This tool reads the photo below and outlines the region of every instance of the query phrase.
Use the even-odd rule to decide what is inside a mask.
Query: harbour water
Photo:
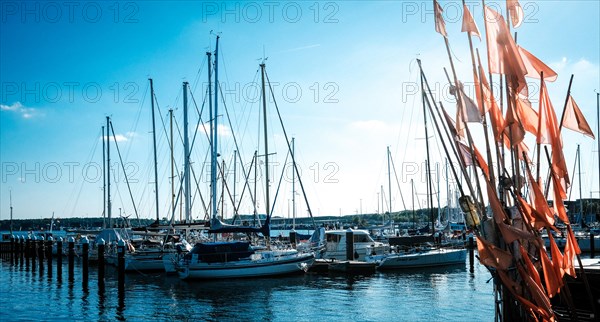
[[[0,261],[0,310],[3,321],[45,320],[156,321],[308,321],[322,320],[343,321],[465,321],[492,321],[494,317],[493,286],[488,271],[475,260],[472,268],[468,256],[465,264],[439,268],[379,272],[366,276],[351,276],[343,274],[310,274],[260,279],[242,279],[218,281],[182,281],[176,276],[168,276],[163,273],[134,273],[126,275],[124,292],[119,295],[115,268],[107,267],[104,285],[98,285],[97,268],[91,265],[87,284],[82,279],[81,263],[76,260],[73,280],[69,278],[67,260],[63,259],[62,272],[59,276],[55,261],[50,275],[45,262],[43,268],[13,265],[7,260]]]

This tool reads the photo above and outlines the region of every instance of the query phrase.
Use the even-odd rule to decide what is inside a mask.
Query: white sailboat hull
[[[212,263],[207,263],[199,261],[195,257],[179,266],[177,270],[181,279],[218,279],[235,278],[258,277],[281,275],[304,272],[314,263],[314,254],[310,253],[306,254],[302,253],[293,253],[280,255],[266,254],[260,254],[259,258],[255,257],[256,254],[249,258],[236,261]]]
[[[428,250],[420,252],[404,254],[392,254],[384,256],[378,260],[379,262],[378,269],[414,268],[421,267],[427,267],[448,265],[465,263],[466,257],[466,249],[435,249],[433,250]]]

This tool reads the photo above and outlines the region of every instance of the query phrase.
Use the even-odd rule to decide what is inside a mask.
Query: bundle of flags
[[[506,0],[506,6],[511,19],[506,19],[494,9],[484,5],[483,13],[489,75],[497,74],[506,79],[506,113],[502,113],[479,58],[477,65],[472,51],[473,77],[475,88],[475,101],[466,95],[463,84],[455,78],[452,91],[458,100],[455,121],[444,110],[444,121],[455,139],[456,149],[463,165],[481,168],[486,185],[488,201],[493,215],[491,220],[503,243],[490,237],[495,234],[485,234],[483,229],[476,230],[480,263],[493,268],[505,288],[535,320],[551,321],[556,318],[549,300],[560,293],[564,285],[564,275],[576,277],[574,259],[581,253],[563,203],[570,181],[563,151],[561,132],[562,126],[593,138],[594,134],[569,90],[562,118],[558,120],[545,82],[554,82],[558,76],[555,71],[526,49],[517,44],[510,32],[510,25],[516,29],[522,24],[524,15],[518,0]],[[468,137],[467,123],[488,123],[488,116],[498,157],[498,148],[503,146],[514,151],[514,168],[526,168],[522,177],[528,182],[530,196],[523,195],[518,182],[497,189],[492,183],[494,179],[487,165],[492,163],[489,151],[487,160]],[[540,145],[548,145],[552,152],[549,162],[549,169],[554,195],[554,206],[550,206],[543,191],[540,178],[534,176],[530,169],[529,150],[523,141],[527,132],[535,137],[539,162]],[[470,44],[472,37],[483,38],[470,11],[463,0],[463,17],[461,31],[467,33]],[[448,35],[443,15],[443,8],[434,0],[435,30],[444,37],[451,63]],[[529,93],[526,78],[534,79],[540,83],[539,105],[537,112],[529,100]],[[555,216],[567,225],[564,251],[560,251],[552,234],[558,231],[555,225]],[[547,233],[550,245],[548,250],[540,236],[543,232]],[[501,160],[499,173],[506,173],[503,164],[506,160]],[[517,216],[522,218],[523,224],[515,224]]]

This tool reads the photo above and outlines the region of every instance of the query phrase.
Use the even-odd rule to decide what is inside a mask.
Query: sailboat
[[[466,249],[441,248],[438,244],[433,246],[427,245],[412,247],[406,250],[401,250],[396,247],[396,252],[392,252],[387,254],[369,256],[366,261],[373,262],[377,262],[377,269],[389,269],[408,268],[438,266],[458,264],[464,264],[466,259]],[[423,111],[425,134],[427,158],[426,164],[428,171],[428,198],[429,208],[432,212],[430,216],[432,231],[432,236],[435,236],[435,225],[433,212],[432,187],[430,173],[428,133],[427,120],[427,115],[425,105],[427,101],[423,84],[423,78],[424,76],[421,70],[421,83],[423,103]],[[418,60],[420,67],[420,61]]]
[[[255,245],[248,241],[224,241],[198,242],[184,258],[177,263],[178,276],[182,279],[214,279],[260,277],[305,272],[313,264],[315,256],[312,252],[300,252],[295,249],[273,249],[270,244],[270,224],[271,216],[269,194],[269,181],[268,144],[266,112],[265,67],[264,62],[260,64],[262,80],[262,95],[264,124],[265,192],[266,218],[261,227],[235,225],[223,223],[217,216],[216,185],[217,161],[217,117],[211,118],[210,136],[211,140],[211,210],[212,214],[209,233],[216,235],[220,233],[245,233],[262,234],[267,245]],[[215,51],[215,75],[214,80],[215,90],[214,115],[218,115],[218,44],[219,36],[217,36]]]

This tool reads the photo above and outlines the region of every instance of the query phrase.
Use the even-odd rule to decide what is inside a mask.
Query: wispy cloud
[[[320,44],[311,44],[313,45],[308,45],[294,48],[285,50],[278,52],[279,53],[286,53],[299,51],[303,50],[308,49],[319,47],[320,47]]]
[[[129,134],[134,132],[128,132],[128,133],[124,135],[122,134],[115,134],[114,139],[112,135],[111,135],[107,138],[106,136],[100,137],[100,139],[101,141],[103,137],[104,139],[105,140],[110,140],[111,142],[114,140],[116,140],[118,142],[124,142],[129,140],[132,136],[134,136]]]
[[[232,132],[230,128],[222,124],[218,124],[217,131],[219,137],[230,137],[232,136]],[[201,133],[206,133],[204,134],[208,135],[210,130],[210,126],[207,124],[199,124],[197,128],[197,131]]]
[[[0,104],[0,110],[2,111],[11,112],[19,114],[25,119],[30,119],[39,116],[43,115],[39,110],[32,108],[24,106],[21,102],[16,102],[11,105]]]

